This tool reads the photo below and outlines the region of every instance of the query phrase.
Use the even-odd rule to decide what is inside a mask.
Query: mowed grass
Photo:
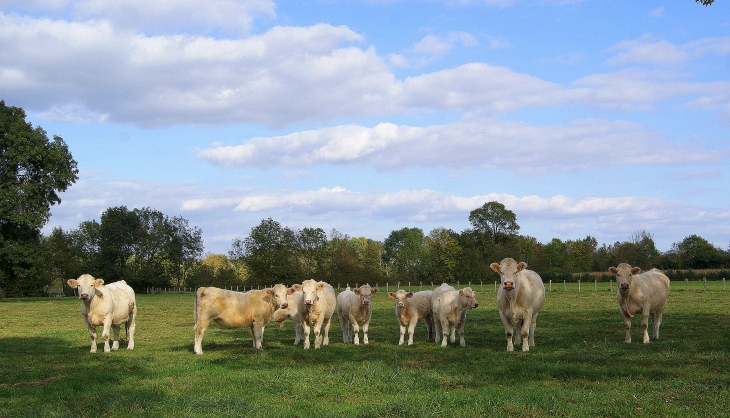
[[[0,302],[0,417],[86,417],[96,416],[133,417],[473,417],[477,416],[654,417],[714,417],[730,415],[730,291],[722,291],[722,282],[712,282],[704,292],[701,282],[684,291],[684,283],[673,283],[659,341],[642,345],[638,318],[634,317],[633,344],[624,344],[624,331],[614,295],[603,282],[595,293],[591,282],[578,293],[576,284],[554,286],[539,317],[535,346],[529,353],[508,352],[492,288],[485,284],[477,299],[481,306],[467,314],[466,347],[456,344],[443,348],[426,339],[425,325],[419,323],[413,346],[397,346],[398,332],[393,303],[383,288],[374,298],[369,345],[343,345],[336,312],[328,346],[317,350],[293,346],[293,328],[289,320],[281,330],[276,322],[266,327],[263,350],[253,350],[249,329],[225,330],[212,323],[203,340],[204,355],[193,355],[193,294],[137,295],[139,311],[135,350],[127,352],[124,338],[119,352],[89,354],[89,337],[80,315],[78,298],[7,300]]]

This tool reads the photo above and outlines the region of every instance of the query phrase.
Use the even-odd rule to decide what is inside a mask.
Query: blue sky
[[[648,230],[662,251],[694,233],[727,250],[730,242],[730,6],[724,1],[705,8],[691,0],[667,2],[652,1],[388,0],[373,1],[165,0],[0,0],[0,100],[26,110],[29,122],[65,139],[79,164],[80,180],[64,194],[47,227],[76,228],[81,221],[96,219],[108,206],[153,207],[170,216],[180,215],[202,229],[207,252],[226,253],[233,238],[246,236],[262,219],[272,218],[291,228],[314,227],[382,240],[393,230],[405,227],[467,229],[469,211],[495,199],[516,213],[521,233],[545,242],[595,236],[600,244],[628,240],[635,231]]]

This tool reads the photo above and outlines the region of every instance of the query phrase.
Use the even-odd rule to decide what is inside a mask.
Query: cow
[[[292,293],[287,295],[287,307],[282,307],[275,312],[271,322],[279,322],[282,329],[284,326],[285,319],[291,318],[294,326],[295,334],[295,338],[294,345],[298,345],[301,339],[303,332],[303,328],[301,318],[299,314],[299,300],[302,294],[300,291],[293,291]]]
[[[659,340],[659,330],[662,320],[663,313],[667,300],[670,288],[670,279],[657,268],[642,273],[639,267],[632,267],[626,263],[622,263],[615,267],[609,267],[609,272],[616,275],[616,281],[618,286],[617,297],[620,312],[623,318],[626,331],[625,343],[631,343],[631,318],[637,314],[642,313],[641,325],[643,332],[643,343],[649,343],[648,324],[649,317],[651,314],[653,325],[653,331],[651,339]]]
[[[354,343],[354,345],[359,345],[359,328],[362,324],[363,336],[363,344],[369,344],[368,331],[372,313],[372,308],[370,302],[371,296],[378,292],[378,288],[372,288],[367,284],[351,290],[349,285],[344,291],[337,295],[337,303],[338,317],[343,336],[343,343]]]
[[[395,300],[395,314],[400,326],[400,334],[399,345],[404,345],[404,335],[407,328],[408,332],[408,345],[412,345],[414,331],[419,320],[423,319],[426,322],[428,339],[432,338],[433,328],[432,303],[432,291],[407,292],[403,290],[399,290],[396,292],[389,292],[389,297]]]
[[[96,327],[103,326],[102,336],[104,343],[104,352],[108,353],[112,350],[118,350],[120,328],[123,323],[126,329],[127,345],[127,350],[134,350],[135,321],[137,313],[135,294],[133,290],[124,280],[104,285],[103,279],[96,279],[87,273],[75,279],[69,279],[67,282],[70,287],[78,289],[78,294],[81,301],[81,314],[90,334],[91,342],[90,352],[94,354],[97,350],[96,333]],[[110,327],[113,331],[113,343],[110,349],[109,343]]]
[[[202,354],[202,338],[211,320],[223,327],[228,329],[245,327],[250,327],[252,335],[254,348],[261,350],[264,328],[271,320],[276,309],[287,306],[287,294],[294,291],[281,284],[277,284],[272,288],[257,290],[251,290],[246,293],[212,287],[202,287],[197,290],[194,303],[194,354]]]
[[[309,335],[312,325],[314,329],[314,348],[318,349],[329,344],[329,330],[331,326],[331,319],[336,306],[336,299],[334,289],[327,283],[310,279],[305,281],[300,285],[294,285],[293,288],[297,291],[301,291],[302,295],[299,300],[299,314],[301,318],[303,329],[304,349],[310,349]]]
[[[455,288],[445,283],[443,283],[438,287],[432,290],[432,300],[431,302],[432,306],[433,322],[434,340],[437,344],[441,342],[441,324],[439,318],[435,315],[439,311],[442,300],[441,299],[441,295],[447,292],[454,291]],[[451,337],[453,342],[455,338],[455,329],[453,329],[454,334]]]
[[[479,306],[475,298],[475,293],[469,286],[460,290],[453,290],[444,292],[439,296],[440,302],[437,308],[433,311],[434,321],[440,323],[442,331],[442,347],[447,347],[447,339],[450,334],[450,342],[455,343],[455,334],[458,329],[460,340],[460,346],[466,346],[464,335],[465,318],[467,310],[473,309]]]
[[[517,263],[513,258],[505,258],[499,263],[493,263],[489,266],[500,275],[501,284],[497,294],[497,304],[506,335],[508,351],[513,351],[514,347],[512,342],[513,326],[519,330],[515,335],[515,344],[519,345],[522,341],[522,351],[525,352],[535,345],[534,338],[537,317],[545,299],[545,289],[541,277],[533,271],[527,269],[527,263],[523,262]]]

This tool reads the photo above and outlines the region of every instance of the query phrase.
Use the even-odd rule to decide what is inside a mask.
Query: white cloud
[[[456,31],[443,35],[428,35],[423,38],[401,54],[390,54],[390,64],[395,67],[404,68],[419,68],[441,59],[450,53],[456,46],[469,47],[478,45],[478,41],[471,35],[465,32]]]
[[[381,170],[395,170],[410,167],[446,167],[456,169],[494,168],[510,171],[520,176],[580,170],[604,166],[685,164],[716,162],[728,156],[726,151],[705,151],[662,139],[659,133],[630,122],[615,122],[593,119],[575,121],[565,126],[537,126],[519,122],[506,122],[483,119],[473,121],[426,127],[400,126],[388,123],[381,123],[371,128],[354,125],[346,125],[300,132],[274,137],[259,137],[237,146],[218,145],[197,152],[198,157],[223,167],[265,167],[280,166],[305,167],[320,164],[355,164],[369,165]]]
[[[724,56],[730,54],[730,37],[706,38],[680,45],[674,44],[664,40],[657,40],[650,34],[646,34],[637,39],[628,41],[622,41],[610,48],[609,51],[618,51],[618,54],[606,61],[606,64],[614,66],[633,64],[649,64],[665,66],[671,66],[682,65],[691,60],[710,54]]]

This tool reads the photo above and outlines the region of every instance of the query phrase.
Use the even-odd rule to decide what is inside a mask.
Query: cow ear
[[[640,273],[641,271],[642,270],[638,267],[635,267],[631,269],[631,273],[632,275],[636,275]]]
[[[292,287],[293,288],[288,288],[286,293],[289,295],[292,295],[296,290]]]
[[[393,292],[389,292],[388,294],[390,298],[394,299],[395,297],[395,293]]]
[[[78,281],[75,279],[69,279],[67,282],[68,285],[73,288],[77,288],[78,284]]]
[[[321,283],[317,285],[316,289],[318,290],[322,290],[324,288],[324,284]]]
[[[406,296],[408,298],[412,298],[413,294],[413,292],[408,292]]]
[[[371,292],[372,295],[376,294],[378,292],[378,288],[373,288]]]
[[[463,296],[464,292],[464,290],[462,289],[460,290],[459,291],[459,296]]]
[[[291,286],[293,287],[292,288],[296,291],[302,291],[302,286],[299,284],[295,284]]]
[[[527,268],[527,263],[525,262],[520,262],[518,265],[518,271],[522,271],[522,270]]]
[[[104,280],[102,279],[96,279],[93,283],[94,286],[96,287],[100,286],[104,284]]]
[[[275,293],[273,289],[269,288],[264,290],[267,296],[272,297],[276,294]]]
[[[492,263],[490,266],[492,270],[498,273],[500,272],[500,265],[497,263]]]
[[[354,290],[353,288],[353,292],[357,295],[361,295],[359,294],[361,293],[359,288],[355,288]]]
[[[614,267],[609,267],[608,270],[610,273],[615,274],[617,273],[617,269]]]

